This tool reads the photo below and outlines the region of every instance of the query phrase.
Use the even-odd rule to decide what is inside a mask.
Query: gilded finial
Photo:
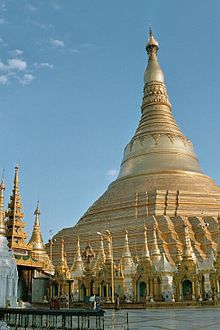
[[[17,190],[19,180],[18,179],[18,174],[19,168],[18,163],[16,163],[15,170],[14,185],[14,186]]]
[[[148,65],[145,71],[144,78],[145,85],[147,83],[149,83],[155,81],[164,82],[164,75],[162,70],[161,69],[157,59],[157,52],[159,48],[159,46],[158,41],[154,38],[151,27],[149,30],[149,36],[148,41],[146,46],[146,50],[148,54],[149,58],[148,59]]]
[[[151,27],[149,29],[149,38],[147,44],[146,49],[148,53],[149,55],[150,53],[150,49],[151,51],[153,47],[154,48],[156,49],[156,53],[159,48],[159,45],[157,40],[154,38]]]
[[[36,209],[34,213],[36,215],[40,215],[39,204],[39,200],[38,198],[37,203]]]

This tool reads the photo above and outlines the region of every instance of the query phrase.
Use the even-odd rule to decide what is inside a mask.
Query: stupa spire
[[[133,272],[135,268],[134,262],[130,251],[128,239],[128,232],[126,229],[125,233],[124,248],[122,253],[121,262],[120,260],[121,268],[122,270],[124,275],[129,274]]]
[[[77,240],[77,251],[75,256],[75,260],[82,261],[82,259],[80,247],[80,240],[78,235]]]
[[[105,259],[106,259],[104,247],[103,238],[104,237],[100,236],[100,252],[99,250],[100,256],[103,260],[105,263]]]
[[[158,262],[159,261],[161,257],[160,250],[158,246],[157,236],[156,227],[155,225],[153,228],[153,238],[152,242],[151,257],[154,262]]]
[[[4,193],[5,189],[4,178],[2,178],[2,181],[0,185],[0,236],[5,236],[5,231],[6,233],[5,229],[4,216]]]
[[[23,222],[24,214],[22,210],[22,205],[21,198],[19,190],[19,183],[18,172],[19,168],[17,163],[15,167],[14,185],[8,206],[8,210],[6,212],[6,222],[7,228],[6,235],[8,239],[9,244],[9,248],[14,249],[18,248],[20,250],[22,249],[26,250],[30,249],[25,241],[25,239],[28,237],[28,233],[24,232],[23,228],[27,225]]]
[[[13,220],[15,220],[17,214],[19,213],[20,217],[23,218],[22,207],[21,199],[19,189],[19,179],[18,175],[19,169],[18,164],[16,164],[15,169],[14,181],[14,185],[11,198],[11,202],[10,202],[9,206],[12,210],[13,212]]]
[[[33,252],[38,253],[45,253],[45,248],[44,243],[42,237],[40,226],[40,218],[39,220],[40,214],[39,206],[39,202],[38,200],[36,209],[34,213],[35,215],[35,220],[32,234],[31,238],[29,242],[32,246]]]
[[[190,238],[188,225],[185,223],[184,227],[184,231],[185,237],[184,235],[185,240],[184,244],[183,255],[182,254],[183,259],[187,259],[195,261],[196,259],[195,255],[193,251],[193,249],[192,247]]]
[[[80,239],[78,235],[77,240],[77,248],[76,253],[75,255],[73,264],[70,270],[72,274],[73,272],[74,274],[74,276],[76,276],[83,273],[84,268],[83,263],[82,257],[81,254],[80,243]]]
[[[97,258],[95,266],[95,268],[101,268],[102,266],[103,265],[104,265],[106,258],[104,247],[103,241],[103,237],[104,236],[100,235],[100,247]]]
[[[148,227],[144,226],[144,244],[142,256],[143,259],[149,259],[150,257],[148,246],[147,237],[147,228]]]
[[[70,279],[70,271],[68,266],[66,254],[64,248],[64,240],[62,236],[61,243],[61,252],[59,264],[56,268],[55,274],[59,277],[66,278]]]
[[[62,237],[61,242],[61,256],[60,261],[61,263],[65,263],[65,259],[64,244],[64,240]]]
[[[90,240],[89,240],[82,255],[86,263],[85,269],[88,270],[90,269],[92,263],[94,258],[95,258],[95,253],[90,243]]]
[[[112,250],[112,246],[111,242],[110,237],[107,237],[108,247],[107,249],[106,262],[107,260],[110,261],[112,260],[112,255],[113,251]]]
[[[159,64],[157,56],[159,45],[150,28],[149,38],[146,47],[148,58],[148,63],[144,75],[144,92],[141,110],[142,116],[135,134],[125,149],[120,171],[118,178],[127,177],[131,175],[136,175],[162,172],[181,171],[201,173],[202,171],[190,141],[183,135],[174,118],[171,111],[171,106],[167,91],[163,72]]]

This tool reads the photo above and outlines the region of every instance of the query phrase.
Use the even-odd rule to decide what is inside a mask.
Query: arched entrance
[[[103,283],[102,288],[102,297],[106,298],[107,294],[106,284]]]
[[[86,288],[84,284],[82,284],[80,290],[81,301],[85,302],[86,298]]]
[[[183,281],[182,284],[183,299],[186,300],[192,300],[192,282],[189,280],[187,279]]]
[[[146,297],[146,283],[142,281],[140,282],[138,282],[137,285],[137,300],[138,302],[142,302],[145,301]]]
[[[90,296],[94,294],[95,294],[94,289],[94,281],[91,281],[90,284]]]

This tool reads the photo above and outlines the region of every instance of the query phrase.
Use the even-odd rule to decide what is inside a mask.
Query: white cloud
[[[106,176],[112,177],[116,177],[118,175],[119,171],[116,169],[112,169],[108,170],[106,174],[108,175]]]
[[[0,75],[0,84],[4,85],[8,83],[8,77],[5,75]]]
[[[23,85],[29,85],[35,78],[32,74],[28,73],[24,74],[22,78],[19,78],[19,82]]]
[[[64,41],[56,39],[50,39],[50,44],[56,47],[64,47]]]
[[[26,61],[16,58],[12,59],[10,59],[8,60],[8,64],[7,66],[8,70],[16,70],[23,71],[27,69],[27,65]]]
[[[45,67],[46,68],[53,69],[54,65],[52,64],[50,64],[46,62],[41,62],[43,63],[36,63],[33,65],[37,68],[44,68]]]
[[[22,71],[26,70],[27,66],[27,62],[20,59],[14,58],[13,59],[9,59],[7,62],[7,64],[4,64],[4,63],[0,61],[0,71],[13,71],[13,70],[17,71]]]
[[[18,57],[16,56],[21,56],[24,52],[23,51],[19,49],[14,49],[16,50],[13,50],[9,52],[11,56]]]
[[[0,71],[4,72],[4,74],[0,75],[0,84],[5,85],[5,84],[9,84],[13,82],[13,80],[15,80],[19,81],[19,83],[23,85],[27,85],[31,83],[35,78],[32,74],[28,72],[28,67],[27,62],[18,58],[7,59],[7,63],[2,63],[4,62],[0,61]]]

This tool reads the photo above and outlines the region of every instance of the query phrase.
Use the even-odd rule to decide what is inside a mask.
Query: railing
[[[109,314],[105,315],[105,330],[129,330],[129,321],[128,312],[124,313],[112,311],[112,314]]]
[[[76,310],[60,310],[20,309],[4,308],[0,308],[0,320],[4,320],[11,329],[52,329],[91,330],[104,330],[104,311]]]

